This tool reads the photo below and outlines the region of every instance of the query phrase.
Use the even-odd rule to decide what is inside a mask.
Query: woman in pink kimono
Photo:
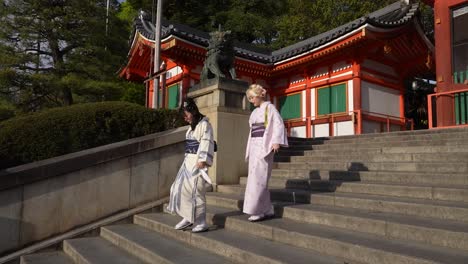
[[[283,121],[279,113],[273,104],[265,100],[266,90],[261,86],[257,84],[253,84],[249,88],[246,93],[248,100],[256,107],[252,113],[249,120],[250,130],[249,138],[247,143],[246,158],[249,164],[247,184],[244,199],[243,212],[252,216],[247,219],[250,221],[258,221],[274,216],[274,210],[270,198],[270,194],[268,188],[268,182],[271,175],[274,153],[278,152],[280,146],[288,146],[287,138]]]

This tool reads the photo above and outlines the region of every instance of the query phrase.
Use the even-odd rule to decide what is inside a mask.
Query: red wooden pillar
[[[182,101],[186,98],[188,91],[188,90],[190,87],[190,68],[186,65],[184,65],[182,69],[183,70],[182,85],[181,99]]]
[[[459,84],[454,84],[452,75],[453,71],[452,66],[453,66],[452,61],[453,56],[452,51],[452,14],[451,10],[458,5],[466,3],[466,0],[434,0],[434,8],[435,48],[436,52],[435,56],[436,64],[436,70],[437,92],[444,92],[456,90],[463,87]],[[437,126],[448,126],[455,125],[454,106],[454,102],[451,95],[443,95],[436,98]]]
[[[306,110],[306,136],[307,138],[311,138],[312,137],[311,124],[311,103],[312,105],[311,98],[311,88],[307,86],[306,87],[306,94],[305,92],[306,100],[306,106],[305,104]]]
[[[306,92],[305,94],[306,98],[305,102],[306,102],[304,107],[306,107],[306,136],[307,138],[311,138],[312,137],[311,124],[311,104],[312,106],[311,97],[311,86],[309,83],[308,77],[308,73],[306,72],[305,72],[303,78],[304,76],[306,87],[305,86]]]
[[[436,63],[436,70],[437,92],[445,92],[451,90],[450,83],[452,82],[451,77],[451,51],[450,16],[448,0],[442,0],[440,1],[435,1],[434,6],[435,33]],[[452,110],[454,106],[450,96],[441,96],[436,98],[437,112],[437,126],[447,126],[454,125],[454,114]]]
[[[154,108],[154,103],[156,102],[153,102],[153,95],[155,91],[154,87],[155,87],[154,83],[154,79],[148,82],[149,86],[148,99],[147,97],[148,103],[148,108]]]
[[[356,124],[362,124],[362,117],[361,110],[362,106],[361,99],[362,98],[361,93],[361,70],[360,63],[363,61],[360,57],[358,60],[354,60],[352,64],[353,74],[353,102],[354,108],[355,114],[357,119]],[[355,125],[355,134],[361,134],[362,132],[362,127],[361,125],[357,125],[356,127]]]
[[[401,120],[404,124],[402,128],[402,130],[406,130],[406,122],[404,106],[405,104],[404,95],[405,91],[404,82],[403,80],[400,80],[400,94],[399,98],[400,108],[400,122]]]

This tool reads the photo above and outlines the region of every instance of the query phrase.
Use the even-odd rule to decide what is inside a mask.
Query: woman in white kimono
[[[183,111],[185,121],[189,123],[190,127],[186,134],[185,157],[174,182],[171,187],[169,204],[167,208],[169,212],[177,214],[183,218],[174,228],[178,230],[184,229],[190,225],[194,225],[192,232],[200,232],[205,231],[209,228],[206,222],[206,203],[205,194],[206,182],[210,183],[211,181],[206,173],[208,168],[213,163],[214,145],[213,132],[212,127],[207,118],[200,113],[193,99],[187,98],[181,108],[181,112]]]
[[[243,212],[250,215],[249,221],[257,221],[274,216],[274,210],[270,198],[270,194],[268,188],[268,182],[271,175],[274,153],[278,152],[280,146],[288,147],[288,143],[283,120],[273,104],[268,101],[265,101],[266,91],[263,87],[257,84],[253,84],[249,88],[246,93],[248,100],[256,107],[251,114],[249,121],[250,131],[246,152],[246,159],[249,163],[248,176],[243,207]]]

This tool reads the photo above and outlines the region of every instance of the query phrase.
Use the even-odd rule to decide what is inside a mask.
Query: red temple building
[[[276,105],[284,119],[291,136],[308,137],[336,136],[387,131],[405,130],[407,124],[404,109],[405,80],[433,72],[434,47],[424,34],[418,16],[419,4],[405,1],[398,1],[393,4],[334,29],[278,50],[268,51],[240,43],[235,44],[235,66],[238,79],[263,85],[269,92],[270,100]],[[120,73],[121,77],[131,81],[146,83],[146,106],[153,108],[176,108],[194,84],[198,84],[209,40],[209,34],[180,24],[163,21],[161,37],[161,59],[166,66],[162,79],[166,82],[158,90],[157,96],[153,97],[154,87],[151,77],[154,42],[153,27],[148,19],[140,17],[136,21],[127,64]],[[152,98],[158,98],[156,105]]]
[[[468,29],[468,0],[425,0],[425,2],[434,7],[434,20],[436,57],[436,89],[437,93],[430,95],[428,99],[429,119],[429,127],[432,128],[438,127],[438,128],[468,125]]]

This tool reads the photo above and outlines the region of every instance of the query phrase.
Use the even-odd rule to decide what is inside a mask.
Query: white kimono
[[[206,207],[205,190],[206,182],[202,176],[201,171],[195,166],[199,162],[205,162],[209,166],[213,164],[214,147],[213,128],[205,116],[197,125],[193,131],[190,127],[186,134],[186,152],[185,157],[174,182],[171,187],[169,204],[167,210],[172,213],[176,213],[192,223],[197,222],[206,217]],[[187,153],[187,146],[192,144],[191,153]],[[197,149],[193,145],[199,144]]]
[[[264,102],[252,112],[249,120],[250,130],[245,157],[249,164],[247,184],[244,199],[243,212],[252,215],[258,215],[267,213],[271,207],[270,194],[268,190],[268,182],[271,175],[274,153],[272,149],[273,144],[278,144],[284,147],[288,146],[287,136],[283,120],[273,104],[269,102]],[[252,137],[254,124],[258,124],[265,123],[267,120],[264,130],[263,136],[259,137]],[[265,115],[265,110],[268,113]]]

